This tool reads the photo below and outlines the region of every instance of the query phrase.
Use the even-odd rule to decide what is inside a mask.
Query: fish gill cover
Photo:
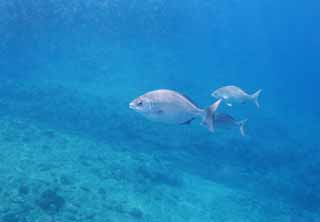
[[[0,174],[0,221],[7,222],[62,221],[104,221],[116,222],[127,221],[163,221],[186,222],[221,221],[240,222],[244,221],[261,222],[279,221],[317,222],[320,217],[320,155],[318,138],[320,117],[318,98],[320,37],[319,28],[319,3],[291,1],[270,2],[262,0],[254,1],[225,1],[107,0],[71,1],[53,0],[5,0],[0,2]],[[212,134],[195,122],[188,125],[168,125],[145,120],[128,108],[129,102],[146,92],[162,88],[175,90],[188,96],[201,107],[206,107],[216,100],[209,95],[215,90],[225,85],[236,85],[251,94],[261,87],[260,110],[252,103],[229,107],[222,103],[218,111],[232,116],[236,120],[248,119],[245,137],[241,136],[238,128],[219,130]]]

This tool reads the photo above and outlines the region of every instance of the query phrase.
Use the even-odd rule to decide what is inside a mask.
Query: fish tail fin
[[[242,136],[245,136],[246,135],[245,130],[244,128],[248,120],[249,119],[246,119],[236,122],[237,126],[238,124],[240,128],[240,132]]]
[[[258,99],[260,95],[260,94],[262,91],[262,89],[259,89],[258,91],[251,95],[252,100],[253,100],[257,107],[258,108],[260,108],[260,105]]]
[[[207,108],[205,111],[205,114],[202,121],[202,125],[205,125],[208,129],[210,132],[214,132],[214,117],[215,113],[221,102],[221,99],[218,100]]]

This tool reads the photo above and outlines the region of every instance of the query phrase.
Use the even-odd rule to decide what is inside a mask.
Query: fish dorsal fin
[[[198,105],[188,96],[184,94],[180,93],[179,94],[190,102],[195,106],[198,107]]]

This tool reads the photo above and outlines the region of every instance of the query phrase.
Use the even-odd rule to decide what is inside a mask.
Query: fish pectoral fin
[[[156,114],[160,115],[164,113],[164,111],[162,110],[158,110],[157,109]]]
[[[196,118],[191,118],[193,119],[187,120],[187,121],[180,124],[181,125],[187,125],[191,124],[191,122]]]

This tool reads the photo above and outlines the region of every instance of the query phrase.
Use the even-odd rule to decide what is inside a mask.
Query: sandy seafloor
[[[104,86],[80,87],[75,81],[71,84],[45,82],[40,78],[36,80],[7,82],[2,83],[1,91],[0,142],[0,182],[0,222],[59,222],[84,221],[111,222],[139,221],[152,222],[270,222],[320,222],[319,208],[310,202],[317,199],[314,189],[303,183],[301,175],[304,169],[315,163],[296,163],[300,156],[305,154],[299,149],[300,145],[296,140],[284,139],[287,135],[280,126],[274,128],[276,132],[261,135],[252,128],[247,138],[240,138],[237,131],[233,134],[218,133],[214,137],[196,123],[189,126],[169,126],[148,122],[131,112],[119,113],[127,108],[127,100],[119,101],[108,95],[112,90],[112,86],[104,96],[98,96],[100,91]],[[282,150],[292,146],[292,152],[286,156]],[[262,116],[270,124],[270,117]],[[90,86],[90,82],[86,82],[86,86]],[[283,159],[289,160],[283,163]]]

